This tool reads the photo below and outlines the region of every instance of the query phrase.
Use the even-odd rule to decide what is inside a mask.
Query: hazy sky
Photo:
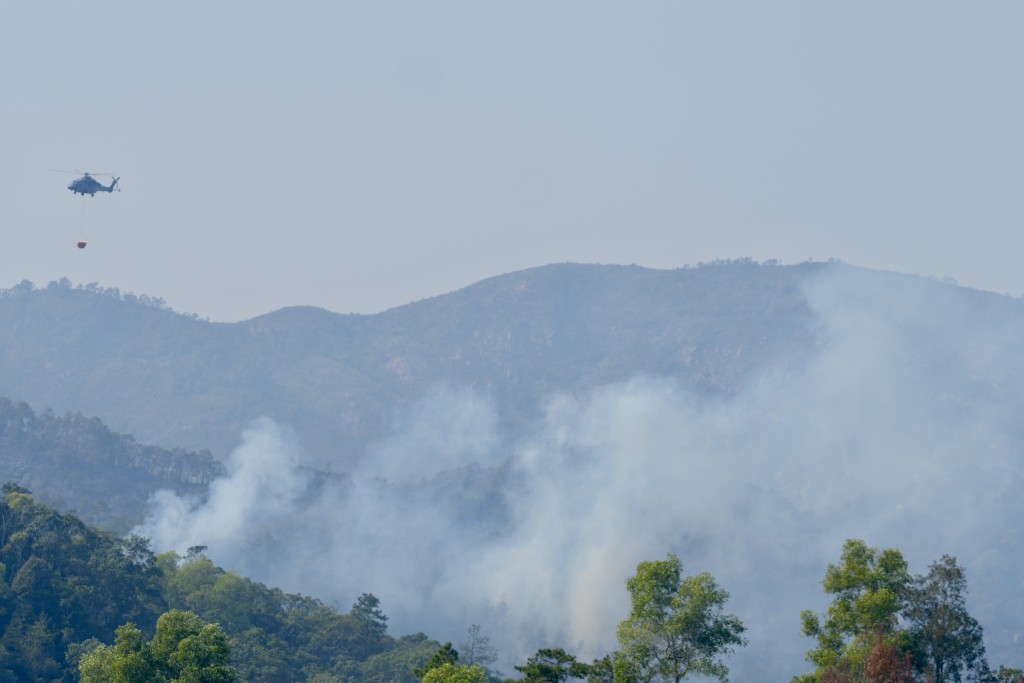
[[[173,308],[218,320],[238,320],[288,305],[309,304],[340,312],[373,312],[465,286],[490,275],[560,261],[628,263],[667,268],[720,258],[839,259],[859,265],[956,279],[967,286],[1024,294],[1024,269],[1020,268],[1024,129],[1023,4],[1016,2],[642,2],[259,2],[228,2],[11,2],[0,4],[0,225],[3,235],[0,287],[28,278],[40,285],[62,276],[165,298]],[[74,176],[52,173],[53,168],[119,173],[124,192],[81,199],[64,188]],[[73,248],[84,223],[88,249]]]

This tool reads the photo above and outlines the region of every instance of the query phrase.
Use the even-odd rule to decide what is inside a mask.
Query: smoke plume
[[[934,282],[836,267],[805,286],[823,343],[799,371],[767,372],[727,401],[694,395],[672,377],[638,377],[579,396],[552,395],[528,439],[503,443],[493,402],[464,387],[439,387],[419,401],[392,434],[371,448],[363,470],[325,481],[302,468],[301,448],[287,430],[266,419],[253,425],[228,461],[228,473],[201,502],[159,492],[142,529],[160,549],[207,545],[213,561],[264,582],[314,595],[347,609],[362,591],[379,596],[394,633],[421,632],[458,643],[470,624],[480,624],[501,652],[505,672],[539,647],[564,647],[589,660],[615,648],[615,626],[629,610],[624,582],[640,561],[677,553],[688,573],[709,570],[732,595],[727,607],[747,623],[750,643],[730,660],[735,680],[784,680],[809,668],[802,655],[812,644],[799,636],[799,611],[828,605],[820,586],[827,563],[837,561],[845,538],[901,549],[917,574],[945,553],[956,556],[968,572],[971,610],[984,627],[992,663],[1022,664],[1020,579],[1024,558],[1022,427],[1024,320],[1019,302]]]

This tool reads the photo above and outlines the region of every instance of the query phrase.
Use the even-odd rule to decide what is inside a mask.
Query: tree
[[[872,683],[914,683],[915,679],[912,660],[910,653],[902,652],[894,646],[885,642],[879,637],[868,656],[865,667],[865,677]]]
[[[185,561],[190,562],[205,558],[205,553],[208,549],[208,546],[202,545],[196,545],[188,547]]]
[[[615,658],[615,680],[628,680],[646,683],[653,681],[671,681],[678,683],[691,674],[717,678],[723,682],[728,680],[728,669],[722,659],[747,642],[741,635],[746,629],[738,617],[724,613],[724,606],[728,599],[728,593],[719,587],[711,574],[707,572],[684,578],[681,561],[671,553],[665,560],[640,562],[635,575],[625,582],[631,598],[630,616],[619,624],[617,632],[620,648]]]
[[[489,683],[486,671],[480,665],[461,665],[450,663],[446,663],[427,672],[422,679],[422,683]]]
[[[415,668],[422,666],[437,651],[439,644],[421,633],[404,636],[396,641],[388,649],[369,658],[363,662],[352,662],[348,665],[334,666],[331,670],[341,675],[341,681],[361,681],[365,683],[420,683],[422,676],[414,673]]]
[[[525,675],[523,681],[531,683],[563,683],[570,679],[581,679],[589,674],[589,665],[578,662],[574,656],[559,648],[553,649],[543,648],[538,650],[536,654],[528,659],[525,665],[513,667]]]
[[[230,664],[230,655],[227,636],[218,624],[206,624],[193,613],[179,610],[170,610],[158,619],[156,632],[150,646],[151,652],[159,667],[168,677],[169,681],[185,683],[229,683],[237,680],[237,674]]]
[[[155,561],[155,556],[151,550],[150,545],[150,539],[136,534],[132,534],[125,539],[118,539],[118,544],[126,559],[132,564],[141,567],[150,567],[154,565]]]
[[[294,652],[282,639],[259,628],[252,628],[231,638],[232,661],[241,679],[255,683],[291,683],[299,679],[299,664],[295,661]]]
[[[995,680],[999,683],[1024,683],[1024,670],[1015,668],[1011,668],[1000,665]]]
[[[839,565],[828,565],[823,583],[825,592],[835,596],[822,623],[819,616],[806,609],[801,614],[803,635],[817,638],[817,646],[807,653],[807,659],[816,665],[820,674],[831,669],[845,669],[857,676],[863,671],[870,653],[880,639],[902,651],[908,649],[907,634],[899,630],[899,617],[905,606],[911,581],[906,562],[898,550],[887,549],[880,552],[857,538],[845,541]]]
[[[357,637],[353,639],[353,645],[359,657],[364,659],[383,650],[385,641],[388,617],[379,609],[380,600],[370,593],[362,593],[353,606],[350,613],[357,627]]]
[[[370,593],[362,593],[351,609],[351,615],[366,633],[378,637],[383,637],[386,632],[388,618],[379,608],[380,600]]]
[[[82,683],[235,683],[238,679],[236,671],[231,667],[227,637],[218,624],[206,624],[193,613],[179,610],[170,610],[158,619],[156,633],[150,643],[145,642],[142,632],[133,624],[129,623],[118,628],[114,646],[100,646],[81,659],[79,669]]]
[[[593,663],[589,665],[589,671],[587,677],[587,683],[615,683],[614,663],[611,655],[607,655],[600,659],[596,659]]]
[[[422,668],[414,668],[413,673],[419,678],[423,678],[429,671],[447,664],[459,664],[460,654],[455,650],[451,643],[447,642],[431,656]]]
[[[916,649],[935,683],[959,682],[968,676],[977,679],[984,677],[988,672],[981,625],[967,613],[966,602],[967,583],[965,573],[952,556],[944,555],[939,560],[931,564],[927,576],[917,576],[909,592],[906,615],[911,625],[911,632]]]
[[[498,659],[497,649],[490,645],[490,637],[481,634],[481,629],[480,625],[472,624],[468,630],[468,640],[460,645],[463,663],[467,665],[479,664],[486,669]]]
[[[156,665],[140,631],[134,624],[128,623],[118,628],[114,645],[110,646],[101,645],[80,660],[79,669],[81,683],[141,683],[149,681],[167,680],[158,677]]]

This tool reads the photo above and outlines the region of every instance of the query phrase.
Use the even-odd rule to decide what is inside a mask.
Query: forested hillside
[[[344,614],[313,598],[283,592],[219,568],[205,556],[206,547],[191,547],[184,557],[172,552],[153,555],[146,537],[116,537],[35,501],[28,490],[9,482],[0,489],[0,681],[76,681],[142,683],[157,681],[244,681],[258,683],[419,683],[496,682],[497,652],[477,626],[470,627],[466,643],[443,645],[420,633],[395,639],[388,632],[388,618],[376,596],[364,592]],[[801,614],[804,635],[818,640],[807,653],[815,671],[793,678],[794,682],[863,681],[867,683],[905,683],[971,680],[980,683],[1018,683],[1022,672],[999,665],[998,676],[990,669],[980,624],[967,612],[967,577],[955,558],[945,556],[930,565],[928,575],[912,576],[902,554],[893,548],[881,551],[853,538],[845,543],[840,563],[827,565],[823,585],[834,601],[823,617],[805,609]],[[749,645],[743,618],[730,612],[730,594],[709,572],[688,575],[678,557],[670,553],[666,559],[642,561],[625,584],[631,603],[617,629],[618,647],[587,665],[557,635],[513,669],[525,683],[679,681],[697,676],[727,681],[733,653]],[[611,596],[593,595],[594,602],[614,602]]]
[[[416,682],[411,670],[424,664],[440,645],[419,634],[396,639],[387,634],[387,618],[374,595],[362,594],[349,613],[341,613],[313,598],[285,593],[216,567],[197,546],[185,558],[173,553],[153,555],[147,539],[136,536],[121,538],[90,527],[71,514],[62,514],[35,501],[28,490],[9,482],[0,493],[0,681],[76,681],[79,659],[102,643],[113,643],[116,628],[131,621],[151,638],[160,615],[172,609],[189,610],[205,622],[219,624],[228,637],[232,663],[242,680],[280,683],[305,680],[392,683]]]
[[[195,453],[179,449],[169,450],[137,443],[132,437],[113,433],[97,418],[84,416],[79,413],[56,416],[50,409],[37,413],[24,402],[15,403],[0,396],[0,481],[17,481],[37,492],[41,500],[64,510],[74,510],[93,523],[124,532],[141,522],[146,503],[152,493],[159,489],[169,489],[183,495],[202,495],[211,481],[225,474],[224,467],[207,451]]]

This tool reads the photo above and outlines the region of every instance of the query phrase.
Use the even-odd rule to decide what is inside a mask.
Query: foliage
[[[372,656],[363,662],[357,663],[351,669],[350,680],[365,683],[418,683],[421,678],[413,673],[414,669],[421,667],[438,647],[438,643],[421,633],[405,636],[399,639],[388,649]]]
[[[1015,668],[1009,668],[1001,665],[997,671],[995,680],[999,683],[1024,683],[1024,670]]]
[[[125,671],[144,666],[146,638],[153,635],[157,650],[170,656],[165,636],[155,637],[160,617],[166,635],[170,628],[191,638],[175,658],[185,676],[196,668],[187,662],[201,662],[201,651],[231,651],[231,663],[241,680],[283,683],[316,679],[371,683],[414,683],[413,668],[421,666],[440,645],[420,634],[396,640],[386,634],[386,618],[376,597],[366,593],[358,599],[359,615],[340,613],[315,599],[268,587],[217,567],[198,549],[185,559],[174,553],[152,554],[147,539],[137,536],[119,538],[86,525],[73,514],[62,515],[34,500],[28,489],[10,482],[0,489],[0,683],[29,680],[73,682],[82,663],[103,680],[115,660]],[[198,629],[198,623],[218,624],[217,631]]]
[[[160,596],[159,579],[148,545],[136,538],[122,539],[87,526],[72,514],[63,515],[35,501],[24,486],[5,484],[0,497],[0,650],[1,668],[20,680],[59,680],[67,677],[69,647],[91,639],[111,641],[119,624],[129,619],[151,630],[165,606]],[[70,654],[79,657],[82,651],[73,649]]]
[[[301,680],[292,651],[285,641],[278,636],[259,628],[252,628],[231,638],[232,661],[242,680],[263,683],[291,683]]]
[[[432,669],[423,677],[422,683],[488,683],[488,677],[486,671],[480,665],[462,665],[450,663],[445,663],[440,666]]]
[[[865,666],[865,675],[868,681],[875,683],[915,683],[914,668],[910,653],[901,651],[893,645],[878,637],[874,646],[868,656]]]
[[[829,565],[823,584],[826,592],[835,596],[823,624],[818,616],[808,611],[801,613],[804,635],[817,638],[817,645],[806,657],[818,667],[814,673],[795,678],[797,682],[833,683],[867,681],[874,683],[906,683],[921,680],[933,683],[992,680],[986,660],[981,626],[966,611],[966,576],[954,558],[945,556],[930,565],[928,575],[910,578],[903,556],[895,549],[879,551],[856,539],[846,540],[839,565]]]
[[[88,521],[116,531],[127,531],[142,521],[142,514],[149,496],[157,489],[171,489],[183,495],[200,493],[210,481],[224,473],[224,468],[209,452],[191,453],[138,444],[132,437],[112,432],[98,419],[71,412],[59,417],[49,410],[37,412],[25,403],[0,399],[0,472],[17,473],[21,483],[39,492],[38,500],[67,509],[76,509]]]
[[[530,683],[562,683],[571,679],[581,679],[589,674],[589,666],[577,661],[575,656],[571,655],[561,648],[542,648],[534,655],[528,659],[525,665],[513,667],[524,674],[523,681]]]
[[[218,624],[205,624],[194,613],[171,609],[158,619],[155,636],[149,643],[145,642],[142,632],[133,624],[129,623],[118,628],[114,646],[100,646],[84,657],[79,666],[81,683],[233,683],[238,680],[237,673],[230,665],[227,638]]]
[[[433,654],[423,667],[418,667],[413,670],[414,674],[419,678],[423,678],[429,671],[447,664],[458,664],[460,658],[459,654],[455,649],[450,642],[447,642]]]
[[[589,666],[589,670],[587,678],[587,683],[615,683],[615,676],[613,659],[609,654],[604,657],[596,660]]]
[[[849,539],[844,545],[839,565],[828,565],[823,585],[826,593],[835,596],[823,623],[815,613],[806,610],[801,613],[803,635],[817,638],[817,646],[807,653],[807,659],[823,670],[840,667],[850,669],[856,674],[862,671],[877,638],[893,640],[903,636],[897,633],[899,616],[906,603],[911,581],[906,562],[896,549],[880,551],[857,539]]]
[[[616,680],[629,680],[641,683],[651,681],[671,681],[677,683],[692,674],[727,680],[728,670],[722,658],[747,642],[741,635],[746,629],[738,617],[723,612],[728,595],[708,572],[684,578],[680,559],[670,553],[666,560],[640,562],[635,575],[626,581],[631,600],[631,615],[618,626],[619,649],[614,663]]]
[[[415,683],[419,681],[486,681],[495,653],[477,625],[470,628],[464,659],[449,642],[442,646],[421,633],[396,639],[387,634],[387,619],[377,598],[367,592],[359,596],[349,613],[340,613],[315,599],[268,587],[217,567],[197,545],[184,559],[175,553],[153,554],[145,537],[118,538],[37,502],[27,488],[10,482],[0,488],[0,682],[31,680],[73,683],[81,671],[82,680],[225,681],[340,683]],[[993,675],[987,669],[980,625],[966,612],[966,577],[954,558],[944,556],[930,566],[927,575],[911,578],[898,550],[880,551],[850,539],[838,564],[828,566],[823,586],[834,599],[824,618],[804,612],[805,633],[817,639],[815,672],[794,680],[818,683],[986,682],[1021,683],[1021,671],[1002,667]],[[590,683],[641,683],[682,680],[692,674],[727,679],[723,658],[745,643],[740,619],[723,611],[728,596],[708,573],[685,577],[679,559],[671,554],[664,561],[642,562],[626,584],[631,600],[630,616],[618,625],[619,650],[587,666],[562,649],[543,648],[517,668],[526,681],[557,682],[585,679]]]
[[[379,599],[368,593],[362,593],[352,607],[350,614],[356,627],[356,636],[353,643],[360,658],[364,658],[381,651],[386,645],[387,616],[381,611]]]
[[[976,680],[984,679],[987,674],[982,629],[976,620],[968,614],[966,607],[967,583],[965,573],[953,557],[945,555],[930,565],[927,576],[917,577],[910,592],[906,614],[917,652],[935,683],[958,682],[969,676]]]

